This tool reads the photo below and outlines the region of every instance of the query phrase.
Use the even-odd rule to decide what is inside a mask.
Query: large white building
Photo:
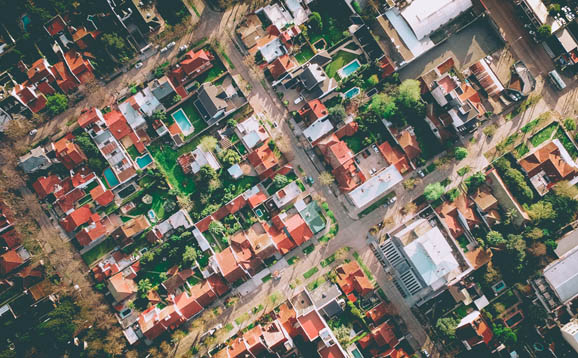
[[[566,324],[561,327],[561,332],[563,337],[572,347],[578,353],[578,318],[575,317]]]
[[[553,262],[544,269],[543,275],[546,280],[562,304],[565,304],[578,297],[578,246],[562,255],[558,260]]]

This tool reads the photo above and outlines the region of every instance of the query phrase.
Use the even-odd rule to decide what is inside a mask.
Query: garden
[[[347,30],[351,22],[349,18],[352,14],[351,10],[344,2],[329,0],[319,0],[309,4],[312,14],[307,24],[309,25],[308,36],[311,43],[313,44],[322,39],[326,40],[327,47],[331,47],[349,35]]]
[[[357,58],[357,55],[352,53],[341,50],[340,49],[337,53],[332,56],[332,61],[325,67],[325,71],[328,76],[332,78],[341,79],[337,71],[352,61]]]

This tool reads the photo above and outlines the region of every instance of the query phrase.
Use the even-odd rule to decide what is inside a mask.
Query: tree
[[[578,195],[578,188],[574,185],[570,184],[568,181],[564,180],[559,182],[554,185],[553,190],[556,195],[572,199],[576,198]]]
[[[537,38],[542,41],[543,41],[550,37],[552,33],[552,30],[550,25],[545,24],[545,25],[540,26],[537,30]]]
[[[379,77],[376,75],[378,74],[374,74],[367,78],[366,82],[369,87],[375,87],[379,82]]]
[[[209,225],[208,229],[211,234],[218,237],[222,237],[224,235],[225,231],[226,230],[224,226],[220,221],[214,220]]]
[[[446,193],[446,194],[450,201],[454,201],[460,196],[460,192],[458,188],[454,188],[450,190]]]
[[[523,202],[531,202],[534,197],[534,193],[527,183],[524,175],[518,170],[512,167],[510,162],[506,158],[502,157],[495,161],[494,164],[495,167],[498,171],[509,188],[517,199]]]
[[[455,333],[458,323],[459,323],[457,319],[452,317],[445,317],[437,320],[436,324],[436,328],[446,339],[451,340],[455,338]]]
[[[122,63],[128,61],[128,57],[131,52],[124,39],[115,33],[106,33],[100,37],[106,49],[112,57],[115,60]]]
[[[462,160],[467,157],[468,153],[467,149],[463,147],[457,147],[454,152],[454,156],[456,160]]]
[[[198,250],[191,246],[185,246],[185,250],[182,256],[182,261],[188,265],[191,265],[197,259],[198,255]]]
[[[465,184],[468,188],[468,192],[472,193],[473,192],[480,186],[485,182],[486,178],[485,174],[481,171],[476,173],[465,179]]]
[[[525,259],[526,255],[526,243],[521,235],[508,234],[506,245],[507,252],[515,258],[515,270],[519,273],[522,269],[522,265]]]
[[[506,241],[501,233],[493,230],[487,233],[486,238],[486,242],[490,245],[495,247],[498,246],[502,245],[506,243]]]
[[[552,203],[542,200],[531,205],[527,210],[528,214],[532,221],[536,222],[540,222],[546,220],[553,219],[556,217],[556,213],[552,206]]]
[[[235,128],[237,125],[237,121],[235,119],[231,118],[227,121],[227,125],[231,128]]]
[[[240,163],[242,159],[240,155],[237,151],[230,149],[226,149],[220,153],[220,159],[226,164],[230,166]]]
[[[536,240],[540,239],[544,237],[544,231],[541,229],[537,227],[535,227],[531,229],[526,233],[526,237],[532,240]]]
[[[495,325],[493,328],[494,333],[497,338],[506,345],[510,346],[516,344],[518,339],[516,334],[513,332],[511,328],[503,326],[504,325]]]
[[[207,152],[211,152],[214,151],[217,145],[217,140],[215,137],[211,136],[205,136],[200,140],[199,145],[201,149]]]
[[[382,118],[388,119],[394,116],[397,112],[397,107],[394,100],[391,97],[384,93],[380,93],[372,97],[369,107],[369,109]]]
[[[51,96],[47,96],[46,101],[46,110],[50,115],[54,116],[63,112],[68,108],[68,98],[62,94],[57,93]]]
[[[320,32],[323,28],[323,24],[321,16],[318,12],[312,12],[309,18],[309,25],[311,28],[313,32]]]
[[[178,103],[182,100],[182,97],[179,95],[178,94],[174,95],[171,99],[171,105],[174,105]]]
[[[336,123],[344,121],[347,115],[345,109],[342,105],[337,105],[332,107],[328,109],[330,121],[336,122]]]
[[[10,139],[14,141],[21,139],[27,135],[33,127],[31,122],[23,118],[24,119],[15,119],[8,121],[5,127],[3,134]]]
[[[564,126],[566,130],[571,131],[577,130],[576,129],[576,123],[574,119],[572,118],[568,118],[564,120]]]
[[[414,107],[417,103],[421,102],[421,89],[419,81],[412,79],[407,79],[400,84],[398,91],[397,101],[407,108]]]
[[[137,285],[139,294],[141,298],[146,298],[148,293],[148,292],[152,290],[153,286],[149,279],[145,278],[140,280]]]
[[[319,176],[319,180],[322,185],[326,185],[328,186],[332,184],[335,180],[334,176],[330,173],[326,171],[323,171]]]
[[[167,119],[167,115],[165,111],[163,110],[158,110],[153,112],[152,116],[151,116],[153,120],[156,120],[163,121]]]
[[[273,184],[276,189],[280,189],[284,187],[289,184],[289,179],[284,175],[278,174],[274,177],[273,182]]]
[[[548,6],[548,12],[550,16],[555,16],[560,13],[561,9],[561,8],[560,4],[556,3],[553,3]]]
[[[50,351],[61,351],[71,339],[77,327],[76,326],[75,321],[80,311],[80,308],[74,304],[71,298],[65,297],[67,298],[62,299],[59,305],[51,312],[47,316],[36,328],[36,339],[39,339],[38,346],[41,347],[46,348]]]
[[[427,185],[424,190],[424,194],[425,198],[429,201],[433,201],[437,200],[444,194],[445,190],[444,186],[441,183],[437,182],[436,183],[432,183]]]

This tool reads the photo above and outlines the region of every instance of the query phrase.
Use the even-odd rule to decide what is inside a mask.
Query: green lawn
[[[309,4],[311,10],[320,13],[322,20],[322,29],[320,33],[315,33],[310,30],[310,42],[314,43],[322,37],[327,41],[327,48],[331,47],[346,37],[345,31],[351,22],[349,18],[352,13],[348,6],[343,1],[325,0],[318,0]]]
[[[208,126],[206,122],[202,118],[195,107],[193,101],[193,97],[184,102],[179,108],[182,108],[194,128],[193,132],[190,136],[196,135]],[[176,110],[171,113],[171,114],[175,112],[178,108]]]
[[[85,262],[89,266],[100,258],[111,251],[116,247],[116,243],[113,239],[109,237],[86,253],[81,256]]]
[[[211,82],[226,72],[226,68],[220,60],[218,56],[216,56],[213,51],[215,59],[212,61],[213,67],[198,76],[195,80],[201,84],[207,82]]]
[[[539,146],[542,143],[548,140],[552,137],[552,135],[558,127],[559,124],[557,122],[553,122],[538,132],[533,136],[530,139],[531,144],[535,147]]]
[[[349,52],[339,50],[333,57],[332,62],[328,64],[325,68],[326,73],[330,77],[339,79],[339,75],[337,73],[338,70],[352,61],[358,56]]]
[[[313,51],[309,45],[304,45],[303,47],[302,45],[300,52],[298,52],[295,56],[295,57],[299,64],[303,64],[305,63],[314,56],[314,52]]]
[[[303,274],[303,277],[306,279],[310,278],[312,276],[320,270],[316,267],[314,267],[312,268]]]
[[[365,147],[362,143],[363,139],[360,131],[358,131],[352,136],[347,136],[342,138],[346,143],[350,149],[353,153],[358,153]]]
[[[127,149],[128,154],[130,155],[133,160],[140,156],[140,154],[134,145],[133,145],[128,148]]]
[[[574,159],[578,158],[578,150],[564,131],[563,131],[561,127],[556,133],[555,138],[559,139],[561,143],[568,152],[573,159]]]
[[[135,200],[136,208],[129,212],[130,215],[146,215],[151,208],[155,213],[158,222],[165,220],[171,213],[165,213],[164,203],[168,200],[177,200],[170,197],[167,190],[161,190],[157,188],[154,185],[145,192],[140,197]],[[151,204],[146,204],[142,202],[142,196],[147,194],[151,195],[153,199]]]
[[[529,149],[526,143],[522,143],[514,149],[514,154],[516,158],[520,158],[522,157],[529,152]]]

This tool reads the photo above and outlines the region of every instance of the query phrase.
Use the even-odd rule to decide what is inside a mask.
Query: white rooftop
[[[150,88],[146,87],[141,91],[134,95],[134,97],[141,110],[148,116],[152,115],[157,108],[161,106],[161,104],[158,100],[153,94]]]
[[[193,174],[198,173],[203,166],[208,166],[216,170],[220,169],[220,165],[213,154],[214,153],[204,151],[199,145],[192,153],[194,160],[190,164]]]
[[[274,201],[278,208],[282,208],[283,207],[293,200],[298,197],[301,192],[301,190],[296,181],[294,181],[289,184],[275,193],[272,197]]]
[[[118,107],[121,112],[126,119],[130,127],[134,130],[145,124],[145,120],[142,114],[133,108],[133,107],[128,100],[118,105]]]
[[[319,119],[314,122],[307,128],[302,132],[311,144],[312,143],[320,139],[325,135],[332,131],[334,128],[328,118]]]
[[[562,25],[557,21],[553,21],[555,20],[550,16],[547,8],[544,4],[542,0],[524,0],[525,2],[535,15],[542,25],[547,24],[551,26],[552,32],[556,32]]]
[[[563,30],[557,33],[556,32],[556,36],[564,48],[566,52],[570,52],[577,48],[578,46],[578,45],[570,33],[565,27]]]
[[[199,248],[203,251],[207,251],[211,249],[209,242],[207,240],[197,227],[195,226],[192,231],[193,235],[197,241]]]
[[[385,15],[389,21],[393,26],[405,45],[410,51],[414,57],[417,57],[435,46],[435,45],[428,36],[418,39],[413,31],[401,14],[397,8],[393,8],[385,12]],[[394,43],[394,47],[399,45]]]
[[[277,36],[259,49],[264,60],[268,63],[272,62],[272,61],[281,56],[285,53],[285,49],[279,38]]]
[[[244,121],[240,123],[238,123],[236,127],[242,137],[243,144],[250,149],[254,148],[259,142],[266,141],[269,137],[267,132],[261,125],[258,120],[256,115],[253,115]],[[263,115],[259,115],[260,117]]]
[[[555,292],[562,303],[566,303],[574,298],[578,295],[578,246],[577,246],[549,265],[544,269],[543,274],[545,278]]]
[[[190,218],[185,210],[181,209],[171,216],[166,220],[159,224],[155,226],[155,229],[159,231],[161,235],[165,235],[166,233],[179,227],[183,227],[187,229],[191,227],[192,225]]]
[[[405,252],[415,267],[426,284],[433,287],[435,289],[440,287],[447,282],[446,276],[459,267],[459,265],[452,253],[452,251],[446,239],[437,225],[404,247]]]
[[[273,25],[275,25],[278,29],[282,29],[284,27],[288,24],[293,22],[292,16],[283,8],[279,4],[275,3],[275,4],[266,6],[262,9],[266,15]]]
[[[402,181],[403,177],[402,176],[394,165],[391,165],[347,194],[353,203],[357,208],[361,208],[369,204],[369,203],[383,195],[397,184]]]
[[[299,0],[285,0],[285,3],[287,7],[292,14],[293,16],[293,20],[294,24],[298,26],[306,22],[307,21],[309,16],[308,11],[303,8]]]
[[[427,36],[473,6],[472,0],[415,0],[402,10],[401,14],[413,31],[417,39],[420,40]]]
[[[243,174],[242,168],[241,168],[239,164],[234,164],[234,165],[227,169],[228,173],[230,174],[232,178],[236,179],[241,177]]]

